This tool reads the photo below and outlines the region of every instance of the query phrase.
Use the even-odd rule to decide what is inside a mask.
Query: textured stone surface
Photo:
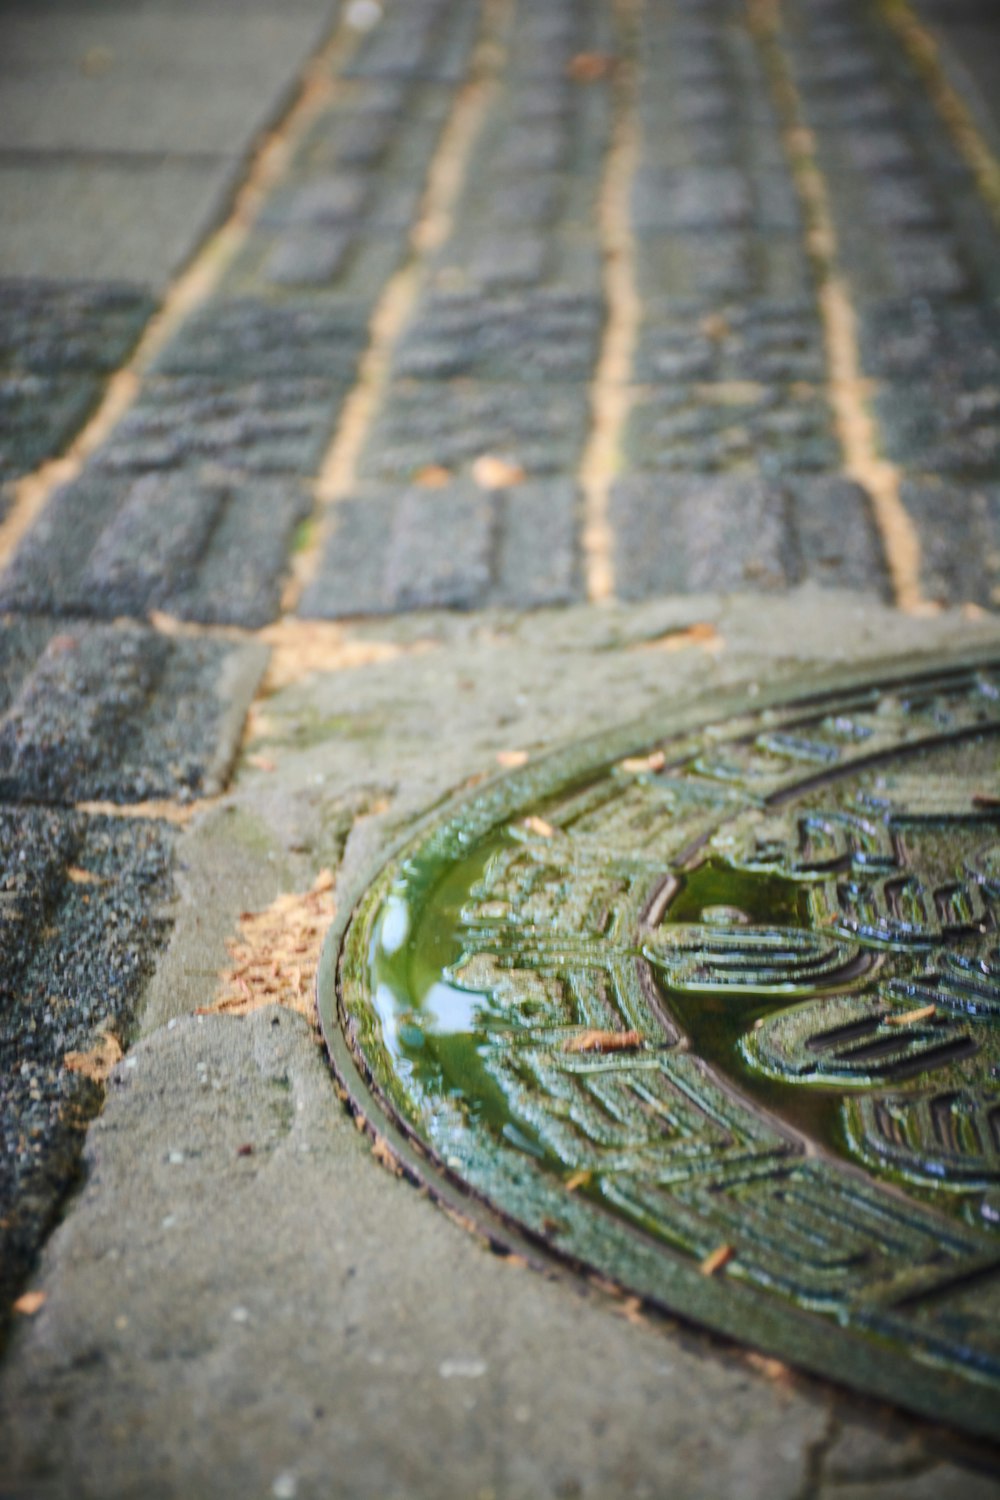
[[[161,470],[185,467],[190,470],[207,463],[244,473],[316,473],[348,387],[318,378],[276,378],[243,382],[221,376],[156,377],[146,382],[137,402],[125,415],[101,449],[96,461],[103,470]]]
[[[0,808],[0,1166],[0,1325],[5,1323],[10,1300],[30,1266],[77,1165],[86,1121],[100,1108],[101,1092],[93,1080],[64,1066],[66,1053],[90,1051],[107,1031],[124,1043],[130,1034],[139,998],[167,929],[161,911],[170,895],[171,831],[155,823],[81,817],[63,812]]]
[[[500,492],[485,492],[470,482],[457,481],[440,488],[407,488],[398,493],[379,489],[335,506],[318,574],[305,593],[298,612],[306,617],[332,618],[440,607],[479,608],[491,603],[510,603],[525,607],[563,603],[580,596],[575,541],[577,522],[574,486],[570,481],[552,479],[518,484]]]
[[[0,633],[4,664],[4,705],[0,720],[0,801],[71,802],[107,799],[118,802],[209,794],[223,782],[235,750],[235,735],[261,666],[257,650],[209,640],[171,640],[144,630],[103,626],[73,626],[56,633],[52,626],[9,624]]]
[[[293,476],[253,477],[212,469],[199,473],[90,474],[55,493],[0,581],[0,603],[9,609],[57,614],[142,617],[155,609],[187,619],[258,627],[276,616],[295,526],[308,517],[312,505],[307,489]]]
[[[615,538],[614,558],[618,592],[625,598],[642,598],[654,594],[685,593],[717,588],[773,591],[809,580],[826,585],[843,586],[845,582],[881,593],[887,588],[884,569],[865,495],[857,486],[834,479],[797,476],[771,483],[753,477],[680,475],[639,476],[617,482],[612,495],[612,521]]]
[[[462,376],[509,381],[583,381],[588,378],[596,358],[602,310],[598,301],[568,293],[539,292],[486,298],[453,294],[429,299],[403,337],[395,361],[396,376],[441,380]]]
[[[485,454],[523,468],[529,474],[574,471],[586,437],[588,413],[585,398],[578,388],[547,385],[540,390],[513,383],[458,381],[399,382],[390,389],[371,433],[360,464],[363,476],[406,479],[430,464],[461,471]]]

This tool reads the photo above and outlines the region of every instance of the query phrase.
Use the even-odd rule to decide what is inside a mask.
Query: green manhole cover
[[[981,1433],[996,1434],[1000,1356],[1000,661],[969,661],[839,683],[773,702],[745,699],[713,718],[668,708],[627,730],[580,744],[465,795],[431,820],[388,862],[328,944],[320,979],[321,1018],[336,1066],[359,1107],[414,1174],[501,1240],[559,1256],[666,1308],[801,1365]]]

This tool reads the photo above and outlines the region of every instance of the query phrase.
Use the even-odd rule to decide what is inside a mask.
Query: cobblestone
[[[112,475],[94,471],[57,492],[17,553],[0,584],[0,609],[113,618],[121,614],[143,617],[155,609],[185,619],[256,627],[276,616],[294,530],[312,509],[309,493],[294,477],[264,476],[255,478],[211,468],[196,472]]]
[[[149,297],[137,290],[97,284],[56,283],[40,280],[1,280],[0,285],[0,486],[25,475],[67,446],[98,400],[104,375],[119,366],[136,341],[153,306]]]
[[[3,662],[3,707],[0,716],[0,800],[60,803],[105,800],[124,802],[210,794],[219,787],[235,750],[233,718],[246,703],[247,683],[240,687],[237,671],[246,668],[246,648],[211,640],[169,639],[145,629],[99,625],[68,626],[57,632],[52,624],[35,622],[0,626],[0,650]]]
[[[886,593],[884,566],[864,492],[856,485],[835,478],[794,476],[775,484],[752,476],[677,474],[668,476],[637,476],[617,482],[611,495],[617,589],[622,598],[639,599],[658,594],[755,589],[773,592],[808,580],[828,586],[851,586]]]
[[[81,1131],[100,1106],[101,1091],[95,1082],[63,1066],[66,1053],[89,1050],[102,1029],[126,1041],[141,992],[169,928],[161,911],[171,893],[171,830],[149,822],[85,817],[62,811],[0,808],[0,1141],[0,1322],[61,1201],[67,1181],[74,1175]]]
[[[334,618],[445,606],[468,609],[501,604],[525,607],[565,603],[580,596],[576,549],[577,505],[573,483],[562,479],[522,484],[488,494],[469,482],[455,482],[439,488],[381,489],[337,505],[318,574],[303,598],[299,612],[310,617]],[[441,548],[440,537],[448,536],[447,547]]]

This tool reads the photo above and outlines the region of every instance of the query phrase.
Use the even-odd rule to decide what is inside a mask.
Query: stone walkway
[[[383,843],[452,785],[518,752],[639,712],[653,692],[685,694],[848,657],[997,640],[990,612],[1000,601],[1000,169],[990,90],[999,29],[982,5],[847,0],[360,0],[252,6],[160,0],[137,11],[59,3],[0,11],[0,415],[0,858],[5,896],[0,921],[0,1288],[5,1310],[24,1287],[78,1172],[84,1127],[103,1105],[104,1058],[135,1039],[87,1145],[87,1181],[42,1261],[43,1311],[15,1321],[3,1385],[12,1458],[0,1494],[751,1495],[997,1494],[985,1456],[787,1374],[768,1373],[694,1335],[632,1326],[565,1286],[519,1281],[372,1164],[324,1086],[306,1023],[284,1013],[197,1022],[240,916]],[[316,1286],[343,1278],[322,1339],[311,1326]],[[267,1171],[235,1155],[274,1121]],[[378,1461],[387,1378],[402,1425]],[[665,1403],[693,1407],[671,1430],[672,1457],[657,1451]],[[438,1470],[420,1452],[426,1428],[443,1457]],[[198,1114],[206,1077],[220,1112]],[[552,1341],[527,1360],[536,1324]]]

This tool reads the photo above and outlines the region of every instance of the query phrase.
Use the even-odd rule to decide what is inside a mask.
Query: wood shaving
[[[283,894],[263,911],[240,915],[238,935],[226,941],[233,965],[220,976],[220,990],[213,1004],[198,1008],[197,1014],[245,1015],[270,1004],[279,1004],[304,1016],[315,1029],[319,1029],[315,1012],[314,986],[322,944],[335,910],[333,894],[334,880],[330,870],[323,869],[308,892]]]
[[[46,1302],[47,1294],[42,1291],[29,1291],[14,1301],[13,1308],[15,1312],[24,1316],[34,1316]]]
[[[612,1053],[640,1048],[643,1044],[642,1034],[635,1030],[622,1032],[588,1029],[568,1039],[563,1045],[563,1051],[574,1053]]]
[[[480,488],[489,491],[507,488],[521,484],[527,477],[525,471],[520,465],[512,463],[493,455],[486,454],[481,456],[474,461],[471,472],[475,482]]]
[[[422,488],[442,488],[451,483],[453,477],[451,471],[441,465],[433,464],[428,464],[417,470],[412,477],[412,481],[415,486]]]
[[[250,753],[245,756],[246,764],[257,770],[270,773],[277,770],[277,763],[272,759],[261,753]]]
[[[697,622],[688,627],[669,630],[658,636],[635,643],[630,649],[637,650],[656,650],[675,652],[698,646],[711,653],[718,653],[724,649],[725,641],[714,625],[709,622]]]
[[[589,83],[599,81],[608,75],[614,64],[614,58],[606,54],[594,52],[584,52],[575,55],[566,66],[566,75],[572,82]]]
[[[714,1275],[728,1264],[735,1256],[735,1247],[724,1243],[708,1254],[701,1262],[699,1268],[702,1274],[709,1277]]]
[[[112,1070],[123,1056],[123,1050],[117,1038],[109,1032],[102,1034],[93,1048],[87,1051],[71,1051],[63,1057],[63,1066],[66,1070],[83,1076],[96,1083],[104,1085]]]
[[[81,867],[68,866],[65,873],[68,879],[72,884],[87,885],[102,885],[107,883],[103,878]]]
[[[666,763],[666,757],[663,751],[658,751],[644,757],[633,757],[627,758],[621,762],[621,769],[628,774],[640,774],[646,772],[656,772],[663,769]]]
[[[530,815],[523,820],[523,827],[528,831],[544,838],[552,838],[556,831],[552,824],[535,815]]]
[[[501,767],[509,769],[519,768],[527,763],[530,757],[527,751],[514,749],[497,751],[495,759]]]
[[[885,1017],[885,1024],[899,1027],[908,1025],[933,1018],[936,1014],[936,1005],[929,1004],[901,1014],[890,1014]]]

